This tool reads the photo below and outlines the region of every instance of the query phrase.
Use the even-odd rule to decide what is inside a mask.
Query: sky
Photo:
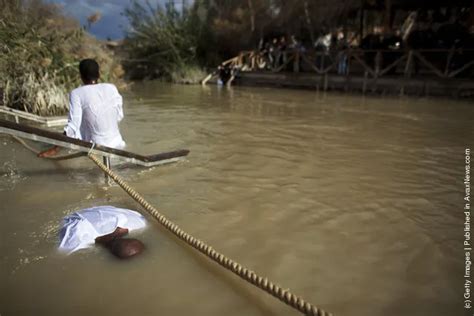
[[[48,0],[48,2],[58,4],[62,6],[65,13],[75,18],[80,21],[81,25],[87,25],[87,18],[97,12],[100,12],[102,17],[97,23],[93,24],[89,32],[96,36],[97,38],[102,39],[110,38],[114,40],[124,38],[124,30],[126,30],[128,26],[128,22],[126,18],[121,15],[125,8],[130,4],[130,0]],[[148,0],[153,6],[160,4],[164,4],[168,0]],[[180,8],[180,0],[174,2],[177,3],[177,8]],[[141,0],[144,4],[146,0]]]

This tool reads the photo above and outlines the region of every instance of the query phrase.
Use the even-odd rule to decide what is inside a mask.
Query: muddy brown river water
[[[230,257],[317,305],[337,315],[357,316],[378,315],[463,315],[464,267],[463,241],[464,153],[466,147],[474,147],[474,105],[468,102],[437,99],[386,98],[292,90],[237,87],[233,90],[149,83],[137,85],[125,97],[125,117],[121,129],[130,150],[146,154],[187,147],[192,152],[184,162],[150,169],[117,169],[119,173],[154,206],[184,229]],[[105,187],[101,173],[87,158],[60,163],[37,159],[29,152],[6,136],[0,136],[0,315],[224,315],[228,316],[299,315],[295,311],[229,273],[181,243],[157,225],[150,216],[148,228],[132,236],[143,240],[147,248],[143,255],[127,262],[118,262],[101,248],[91,248],[65,257],[57,253],[57,231],[62,217],[78,209],[99,205],[111,205],[144,211],[117,186]]]

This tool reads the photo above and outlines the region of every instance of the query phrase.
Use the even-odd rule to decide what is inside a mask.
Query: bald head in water
[[[96,243],[100,244],[106,248],[113,254],[117,257],[121,259],[127,259],[135,256],[139,254],[143,251],[145,247],[143,243],[137,239],[129,238],[121,238],[128,233],[128,229],[118,227],[115,231],[109,234],[96,238],[95,241]]]
[[[144,249],[144,244],[140,241],[136,239],[126,238],[119,238],[114,240],[110,243],[105,246],[110,250],[112,254],[121,259],[127,259],[137,255],[141,253]]]

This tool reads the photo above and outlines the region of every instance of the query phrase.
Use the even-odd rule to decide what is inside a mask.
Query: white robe
[[[118,124],[123,118],[122,98],[117,89],[113,84],[104,83],[85,85],[75,89],[70,94],[68,123],[65,130],[67,136],[110,147],[121,149],[125,147],[125,143],[120,133]]]
[[[117,227],[126,228],[131,231],[146,227],[146,221],[144,217],[137,212],[125,209],[118,208],[111,206],[99,206],[77,211],[63,218],[62,227],[59,234],[60,240],[59,248],[61,252],[71,253],[84,248],[87,248],[94,244],[97,237],[112,233]]]

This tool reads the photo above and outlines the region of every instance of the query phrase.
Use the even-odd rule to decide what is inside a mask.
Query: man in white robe
[[[142,243],[135,239],[121,238],[130,231],[138,230],[146,227],[146,221],[144,217],[137,212],[125,209],[118,208],[111,206],[98,206],[75,212],[65,217],[62,222],[62,226],[59,233],[60,244],[59,245],[59,250],[69,254],[82,249],[90,247],[97,243],[103,245],[119,258],[126,258],[131,257],[141,252],[144,247]]]
[[[64,134],[70,137],[114,148],[122,149],[125,147],[125,143],[121,135],[118,124],[124,117],[123,113],[122,98],[114,84],[106,83],[97,83],[100,77],[99,66],[95,60],[89,59],[85,59],[80,62],[79,68],[83,85],[70,92],[69,99],[69,108],[68,123],[64,130]],[[43,152],[37,156],[42,157],[54,156],[60,149],[56,146]]]

